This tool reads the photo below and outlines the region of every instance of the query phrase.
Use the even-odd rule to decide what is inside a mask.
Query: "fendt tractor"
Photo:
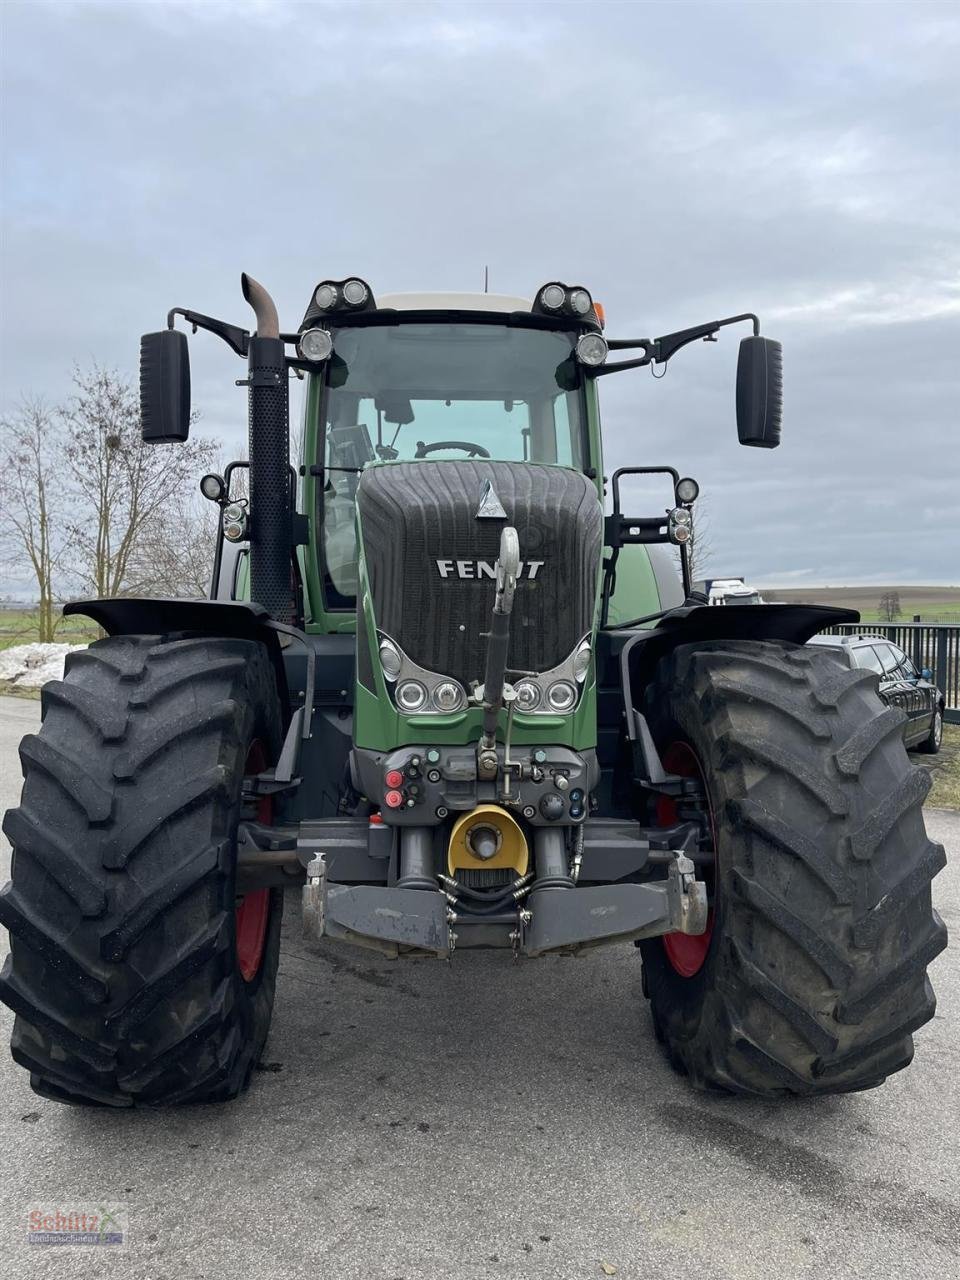
[[[11,1051],[39,1093],[64,1102],[125,1106],[224,1101],[244,1091],[266,1041],[274,997],[284,891],[301,892],[303,929],[311,942],[458,962],[473,948],[501,948],[519,961],[619,943],[638,946],[654,1030],[673,1065],[697,1087],[763,1096],[828,1094],[873,1087],[912,1060],[912,1035],[935,1011],[926,965],[946,944],[929,886],[945,855],[926,838],[921,810],[929,778],[905,756],[900,712],[879,702],[876,677],[805,641],[857,613],[822,607],[710,608],[689,581],[697,482],[664,464],[622,468],[611,477],[608,515],[598,404],[599,380],[618,371],[667,364],[682,347],[743,323],[735,391],[739,443],[770,450],[781,440],[781,348],[744,314],[651,339],[607,339],[602,309],[584,287],[549,281],[530,299],[486,294],[376,295],[362,278],[321,281],[296,332],[283,333],[268,291],[244,275],[255,332],[179,307],[140,346],[143,437],[158,444],[186,441],[191,420],[187,325],[216,335],[248,362],[249,458],[201,479],[201,492],[221,509],[209,600],[100,599],[66,607],[95,621],[106,636],[68,658],[64,679],[44,687],[41,730],[22,741],[23,801],[3,821],[15,855],[0,914],[12,937],[0,993],[16,1014]],[[288,400],[291,376],[303,380],[303,458],[291,466]],[[622,509],[625,477],[637,488],[663,484],[665,507],[635,516]]]

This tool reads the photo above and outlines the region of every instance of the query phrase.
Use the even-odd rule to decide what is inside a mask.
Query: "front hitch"
[[[504,688],[507,663],[511,616],[520,562],[519,542],[516,529],[508,525],[501,533],[499,553],[496,565],[496,589],[487,648],[482,696],[483,717],[482,732],[477,751],[478,772],[481,778],[495,778],[498,768],[496,737],[499,714],[504,704]]]

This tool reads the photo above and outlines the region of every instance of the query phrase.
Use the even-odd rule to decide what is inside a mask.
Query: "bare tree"
[[[18,575],[28,563],[38,594],[37,631],[40,642],[53,641],[56,626],[55,579],[65,547],[65,536],[62,486],[56,481],[59,457],[55,416],[40,398],[23,399],[12,416],[0,422],[4,442],[0,459],[0,561]]]
[[[77,513],[70,527],[74,571],[84,587],[99,596],[116,596],[144,589],[145,549],[176,545],[183,532],[185,499],[217,453],[218,443],[203,438],[176,445],[145,444],[141,437],[139,404],[135,391],[119,374],[96,366],[88,372],[74,371],[75,392],[68,405],[58,411],[64,437],[63,450],[69,488]]]
[[[219,507],[197,494],[181,495],[175,520],[170,521],[155,519],[145,525],[136,540],[128,569],[128,593],[173,597],[205,598],[210,586],[219,519]]]
[[[878,605],[878,612],[881,619],[891,622],[902,615],[899,593],[895,591],[891,591],[884,594],[881,598]]]
[[[693,537],[688,546],[688,553],[691,580],[696,581],[705,577],[708,566],[713,554],[713,546],[708,509],[701,495],[693,509]]]

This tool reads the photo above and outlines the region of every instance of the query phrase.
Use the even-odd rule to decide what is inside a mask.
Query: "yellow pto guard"
[[[452,829],[448,851],[448,870],[453,877],[459,869],[479,870],[513,868],[519,877],[526,874],[529,862],[529,851],[524,833],[514,818],[506,810],[494,805],[480,805],[457,821]]]

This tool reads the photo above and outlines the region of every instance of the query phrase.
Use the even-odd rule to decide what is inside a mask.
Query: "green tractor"
[[[69,660],[64,679],[43,689],[43,727],[22,741],[23,799],[2,824],[14,850],[12,880],[0,896],[0,919],[12,936],[0,994],[16,1014],[11,1051],[40,1094],[66,1102],[120,1107],[220,1101],[242,1093],[263,1049],[271,1019],[285,890],[299,889],[307,938],[402,957],[451,958],[474,948],[503,948],[520,960],[626,942],[638,946],[654,1030],[674,1066],[697,1087],[759,1096],[828,1094],[874,1087],[912,1060],[912,1035],[935,1011],[926,966],[946,943],[929,887],[945,856],[926,836],[921,812],[928,776],[906,759],[899,710],[883,708],[874,676],[805,641],[856,613],[819,607],[709,608],[689,582],[697,482],[666,466],[627,467],[612,476],[607,516],[597,386],[610,373],[669,361],[681,348],[733,324],[753,325],[740,347],[735,404],[740,444],[771,449],[780,442],[781,350],[747,314],[650,339],[606,339],[602,311],[585,288],[549,281],[530,299],[485,294],[380,296],[358,277],[318,284],[297,332],[283,333],[269,293],[244,275],[256,333],[178,307],[141,348],[142,432],[158,444],[186,440],[191,415],[187,341],[175,318],[215,334],[248,362],[249,460],[201,480],[202,493],[221,508],[213,588],[209,600],[101,599],[67,607],[96,621],[107,635]],[[656,476],[671,494],[664,510],[630,516],[620,504],[623,475]],[[290,465],[288,392],[291,373],[303,380],[303,458]]]

